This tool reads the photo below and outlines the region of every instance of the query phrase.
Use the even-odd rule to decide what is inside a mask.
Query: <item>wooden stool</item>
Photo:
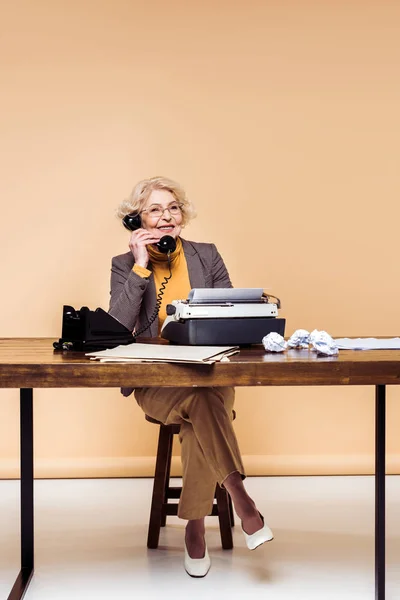
[[[146,421],[160,425],[154,481],[148,533],[147,547],[154,549],[158,547],[160,528],[165,525],[167,515],[177,515],[178,503],[168,503],[168,499],[180,499],[182,487],[170,487],[170,476],[173,440],[174,434],[179,434],[180,424],[165,425],[145,414]],[[222,547],[224,549],[233,549],[233,541],[231,529],[234,525],[234,516],[231,498],[226,490],[217,484],[215,492],[215,501],[210,515],[218,516]]]

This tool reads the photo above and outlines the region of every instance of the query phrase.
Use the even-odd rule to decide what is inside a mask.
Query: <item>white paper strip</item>
[[[335,339],[335,342],[339,349],[363,350],[378,349],[400,349],[400,338],[399,337],[395,338],[387,338],[383,339],[371,338],[345,338]]]

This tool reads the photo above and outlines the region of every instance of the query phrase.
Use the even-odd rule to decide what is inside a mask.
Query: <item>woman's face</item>
[[[142,227],[150,232],[156,237],[160,239],[165,235],[169,235],[175,238],[181,233],[182,214],[179,209],[179,205],[172,193],[166,190],[153,190],[150,195],[141,213]],[[170,208],[173,214],[167,209]],[[161,216],[159,213],[163,211]]]

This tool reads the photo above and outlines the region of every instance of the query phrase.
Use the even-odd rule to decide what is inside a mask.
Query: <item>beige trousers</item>
[[[233,472],[238,471],[244,479],[245,474],[235,433],[232,424],[233,408],[235,392],[232,387],[204,388],[141,388],[135,390],[135,396],[139,405],[147,415],[167,425],[172,424],[180,424],[180,436],[183,480],[182,491],[178,509],[178,517],[189,520],[202,518],[211,512],[216,484],[222,484],[226,477]]]

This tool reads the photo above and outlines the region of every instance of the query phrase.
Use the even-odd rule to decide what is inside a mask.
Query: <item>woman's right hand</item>
[[[154,237],[150,232],[145,229],[141,228],[133,231],[130,238],[129,245],[130,250],[132,253],[136,264],[145,268],[147,268],[149,260],[149,255],[146,246],[149,244],[154,244],[159,242],[159,238]]]

